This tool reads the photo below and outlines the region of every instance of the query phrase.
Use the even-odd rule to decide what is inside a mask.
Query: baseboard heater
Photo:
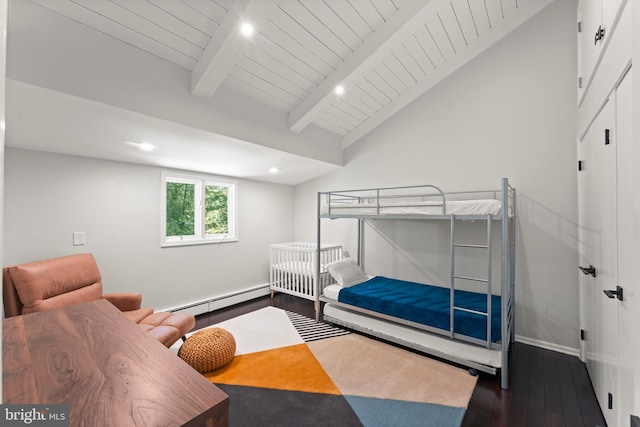
[[[182,312],[194,315],[202,314],[243,302],[270,294],[269,283],[250,288],[225,294],[200,301],[172,308],[166,310],[164,311],[177,312]]]

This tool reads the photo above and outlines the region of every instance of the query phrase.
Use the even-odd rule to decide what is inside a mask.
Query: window
[[[168,246],[237,241],[236,201],[237,195],[237,182],[218,178],[186,175],[180,174],[162,173],[162,246]]]

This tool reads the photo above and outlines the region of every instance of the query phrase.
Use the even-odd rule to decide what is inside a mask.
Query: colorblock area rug
[[[358,334],[348,332],[278,308],[269,307],[214,325],[226,329],[234,335],[237,345],[236,355],[230,365],[204,375],[230,396],[230,426],[420,426],[459,427],[477,380],[464,370]]]

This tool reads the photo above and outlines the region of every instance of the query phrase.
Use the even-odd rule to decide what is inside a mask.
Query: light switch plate
[[[84,245],[85,243],[85,232],[73,232],[73,245],[75,246]]]

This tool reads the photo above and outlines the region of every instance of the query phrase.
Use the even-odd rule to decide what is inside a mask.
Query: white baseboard
[[[515,338],[516,341],[522,343],[542,348],[549,350],[558,352],[573,356],[580,357],[579,349],[573,348],[552,343],[527,337],[516,335]]]
[[[269,284],[264,284],[242,290],[229,293],[184,305],[163,310],[163,311],[178,312],[196,315],[206,313],[250,300],[270,294]]]

